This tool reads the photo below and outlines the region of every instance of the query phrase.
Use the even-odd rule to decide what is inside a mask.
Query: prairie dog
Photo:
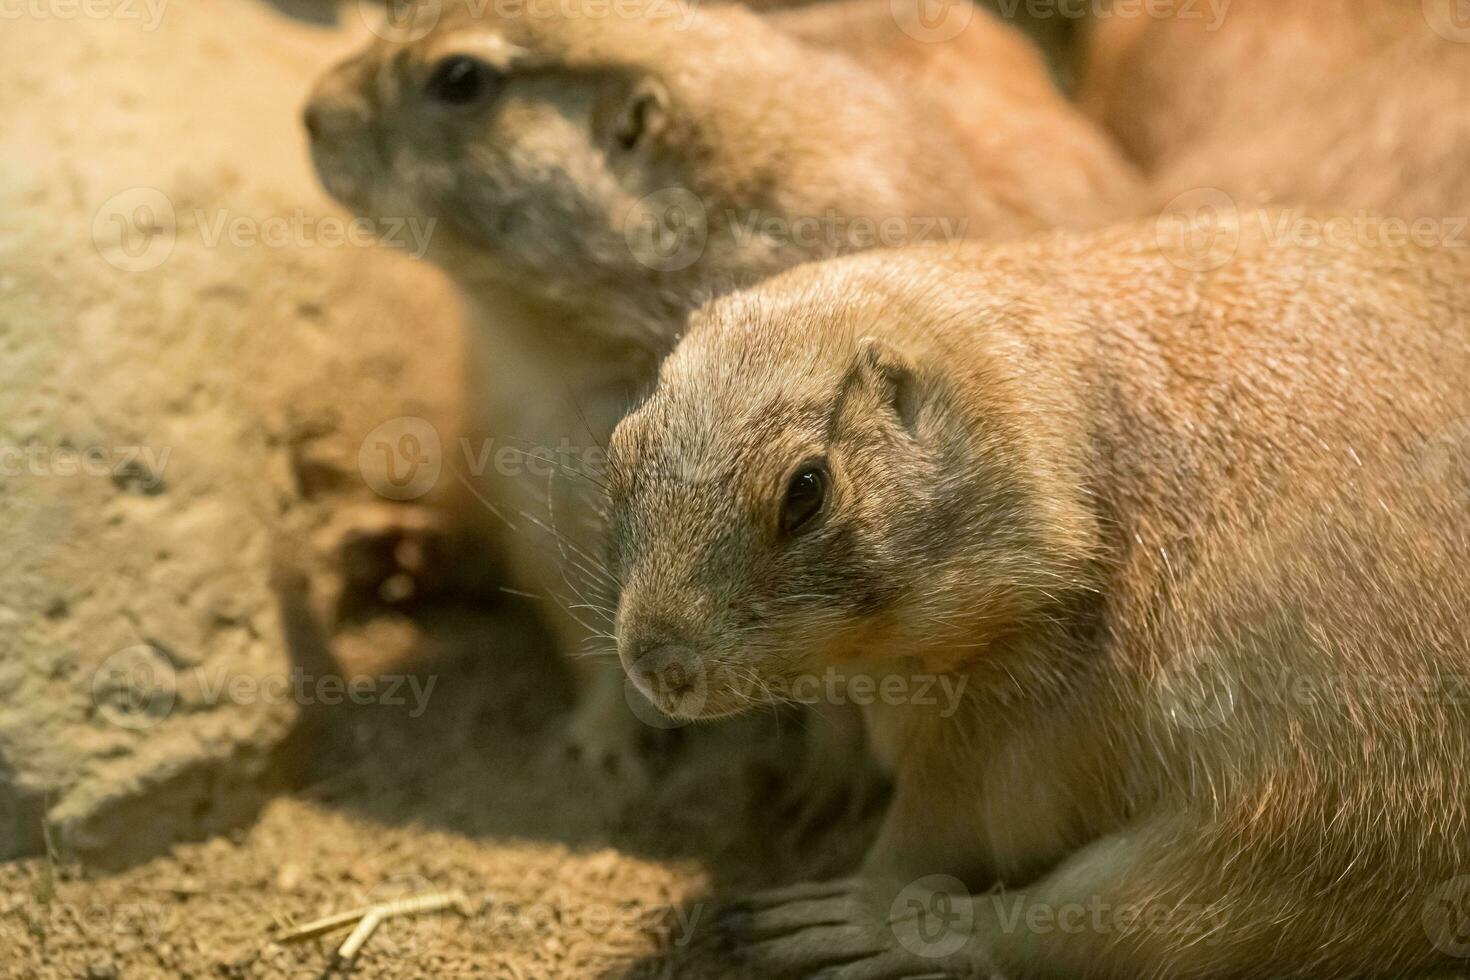
[[[1163,16],[1124,4],[1088,22],[1085,64],[1078,98],[1084,109],[1110,132],[1146,173],[1155,172],[1186,150],[1199,145],[1217,133],[1250,125],[1271,126],[1282,107],[1327,89],[1407,36],[1430,33],[1421,4],[1382,0],[1235,0],[1210,6],[1180,2],[1164,5]]]
[[[1177,260],[1195,229],[1157,223],[921,256],[878,252],[800,267],[706,306],[663,366],[654,394],[619,425],[611,442],[610,562],[622,588],[615,631],[624,668],[666,711],[700,718],[734,713],[835,666],[898,692],[863,709],[876,750],[895,768],[896,797],[857,881],[804,886],[739,905],[725,923],[762,976],[835,966],[837,976],[975,975],[990,967],[1006,977],[1383,977],[1454,962],[1446,934],[1470,861],[1470,533],[1470,256],[1462,251],[1348,244],[1312,249],[1272,240],[1273,214],[1241,215],[1233,260],[1206,273]],[[943,906],[966,909],[959,947],[917,949],[899,926],[906,884],[937,873],[991,892]],[[950,716],[916,697],[918,678],[945,679],[964,695]]]
[[[1169,17],[1111,15],[1092,22],[1089,67],[1079,100],[1153,178],[1155,204],[1200,187],[1222,189],[1246,208],[1275,203],[1321,208],[1366,209],[1411,218],[1470,214],[1470,176],[1462,162],[1470,152],[1470,24],[1454,0],[1402,3],[1395,0],[1233,0],[1213,17],[1199,5],[1182,5]]]
[[[1470,212],[1470,82],[1470,43],[1456,43],[1427,31],[1405,38],[1385,51],[1357,65],[1330,89],[1304,93],[1279,107],[1267,123],[1243,122],[1181,153],[1154,177],[1151,199],[1162,206],[1199,187],[1223,190],[1242,206],[1289,204],[1310,208],[1355,208],[1408,219],[1438,221],[1438,241],[1470,246],[1465,220]]]
[[[327,189],[353,209],[372,216],[437,219],[428,257],[448,268],[469,297],[479,372],[471,386],[484,397],[483,427],[490,439],[564,463],[540,480],[489,472],[475,490],[516,529],[503,537],[513,571],[524,587],[558,599],[546,604],[561,645],[571,653],[607,632],[610,578],[600,566],[598,499],[593,456],[681,332],[688,310],[709,295],[811,258],[867,247],[888,230],[907,240],[1013,235],[1060,221],[1099,221],[1137,189],[1133,175],[1088,123],[1059,99],[1039,100],[1046,70],[1013,31],[980,15],[950,44],[925,44],[873,25],[884,0],[792,13],[792,28],[738,7],[651,7],[648,15],[628,16],[621,4],[560,15],[537,7],[522,17],[472,16],[468,7],[448,9],[413,40],[378,42],[319,81],[305,112],[314,156]],[[637,726],[623,705],[621,672],[611,669],[592,685],[571,730],[572,743],[597,762],[629,767]],[[952,88],[997,111],[982,134],[956,121]],[[1061,150],[1041,158],[1025,146],[1042,132]]]

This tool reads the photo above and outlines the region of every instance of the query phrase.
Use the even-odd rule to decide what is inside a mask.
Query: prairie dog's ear
[[[844,395],[857,386],[863,386],[874,392],[880,403],[890,407],[905,430],[912,434],[916,431],[920,400],[917,366],[907,354],[887,341],[871,335],[858,340],[856,354],[844,382]]]
[[[663,131],[667,122],[670,101],[667,89],[658,78],[641,75],[637,77],[617,79],[612,83],[604,113],[604,143],[614,153],[631,153],[640,150]]]

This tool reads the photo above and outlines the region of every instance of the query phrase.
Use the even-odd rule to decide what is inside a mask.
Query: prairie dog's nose
[[[356,59],[338,66],[320,79],[313,88],[302,110],[302,122],[312,140],[318,142],[344,136],[366,124],[371,114],[368,100],[360,86],[364,67]]]
[[[367,122],[367,114],[359,99],[343,98],[339,93],[313,93],[301,112],[303,124],[310,138],[315,142],[327,142],[347,136]]]
[[[308,102],[303,110],[303,124],[309,136],[313,139],[320,139],[324,131],[324,125],[323,112],[320,106],[314,102]]]
[[[678,699],[694,691],[700,680],[699,658],[688,645],[659,639],[642,643],[636,652],[630,671],[637,685],[656,699]]]

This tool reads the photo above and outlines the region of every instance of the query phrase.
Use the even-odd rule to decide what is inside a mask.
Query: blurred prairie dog
[[[1090,64],[1079,100],[1153,178],[1155,204],[1202,186],[1222,190],[1247,208],[1275,202],[1315,208],[1357,208],[1413,218],[1470,214],[1470,170],[1462,163],[1470,153],[1470,21],[1448,0],[1405,3],[1394,0],[1233,0],[1216,21],[1196,11],[1160,17],[1110,15],[1091,22]]]
[[[1242,131],[1245,125],[1271,126],[1280,110],[1316,91],[1333,89],[1345,76],[1407,37],[1430,33],[1421,4],[1384,0],[1232,0],[1212,12],[1186,0],[1171,0],[1141,6],[1115,2],[1110,10],[1088,21],[1085,64],[1079,98],[1082,107],[1116,137],[1128,154],[1150,174],[1221,131]]]
[[[1134,176],[1089,124],[1057,96],[1044,101],[1045,69],[1013,31],[980,15],[950,44],[923,44],[876,20],[888,0],[869,0],[765,18],[739,7],[654,7],[648,16],[538,14],[474,17],[466,7],[446,10],[420,38],[376,43],[320,80],[305,113],[319,172],[332,194],[363,215],[437,219],[428,256],[449,270],[469,297],[482,426],[489,439],[567,464],[540,479],[488,472],[474,490],[516,529],[503,542],[520,584],[550,598],[546,609],[564,650],[575,653],[608,632],[610,579],[601,565],[599,501],[594,457],[616,422],[654,378],[655,365],[677,339],[689,309],[713,294],[808,259],[869,246],[888,234],[923,241],[962,235],[1009,236],[1058,223],[1095,223],[1134,201]],[[609,768],[632,767],[638,726],[624,705],[621,672],[587,659],[590,687],[570,732],[573,745]],[[983,133],[962,125],[954,106],[960,94],[994,110]]]
[[[1470,145],[1470,43],[1455,43],[1435,35],[1418,35],[1359,65],[1330,90],[1306,94],[1300,101],[1281,108],[1266,125],[1241,125],[1182,153],[1155,176],[1150,198],[1161,207],[1200,187],[1222,190],[1242,207],[1286,203],[1311,209],[1352,207],[1413,221],[1431,220],[1426,240],[1470,248],[1466,219],[1470,217]]]
[[[1470,255],[1463,251],[1352,245],[1314,249],[1270,241],[1273,214],[1242,215],[1234,260],[1207,273],[1189,271],[1189,229],[1165,223],[919,256],[876,252],[802,267],[706,306],[662,369],[656,391],[617,428],[610,447],[612,564],[622,586],[616,629],[624,668],[670,714],[725,716],[836,665],[914,694],[864,708],[876,748],[896,772],[896,797],[858,880],[798,887],[740,904],[724,923],[761,976],[834,968],[833,976],[980,975],[989,966],[1008,978],[1389,976],[1454,962],[1456,911],[1470,872],[1470,706],[1462,689],[1470,656]],[[1005,891],[937,904],[963,946],[902,931],[920,878],[934,873]],[[949,716],[917,698],[917,680],[938,677],[965,695]]]

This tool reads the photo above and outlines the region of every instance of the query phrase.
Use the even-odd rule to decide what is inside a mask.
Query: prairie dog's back
[[[1118,483],[1119,507],[1158,530],[1190,524],[1183,515],[1213,508],[1211,521],[1306,487],[1301,482],[1314,472],[1330,482],[1376,460],[1388,464],[1470,411],[1464,379],[1470,378],[1470,249],[1432,249],[1376,242],[1371,220],[1361,241],[1315,247],[1278,237],[1285,211],[1246,212],[1218,229],[1233,244],[1233,255],[1216,269],[1191,266],[1188,228],[1167,217],[1086,236],[1061,235],[1013,245],[970,247],[963,253],[981,267],[955,287],[1001,310],[1008,304],[1050,311],[1033,319],[1056,360],[1088,394],[1096,451],[1118,454],[1097,463],[1137,484]],[[1153,512],[1137,511],[1148,500]]]
[[[1470,213],[1470,46],[1426,32],[1407,36],[1344,73],[1338,84],[1318,91],[1305,91],[1290,103],[1281,103],[1261,125],[1242,123],[1197,146],[1183,148],[1156,177],[1151,197],[1160,205],[1197,187],[1226,189],[1242,206],[1272,202],[1318,208],[1331,207],[1365,209],[1410,219],[1429,219],[1425,239],[1470,249],[1470,234],[1464,221]],[[1442,223],[1457,219],[1458,231]]]
[[[1088,56],[1078,100],[1086,111],[1114,135],[1147,174],[1173,163],[1179,154],[1219,134],[1273,126],[1281,109],[1333,87],[1404,38],[1431,34],[1420,3],[1391,0],[1232,0],[1228,3],[1181,5],[1176,13],[1160,17],[1118,9],[1089,21]]]
[[[767,15],[772,25],[816,48],[835,50],[853,58],[915,104],[920,116],[934,112],[941,125],[954,134],[974,171],[974,186],[992,191],[1006,210],[1029,217],[1036,228],[1087,228],[1137,213],[1141,205],[1136,173],[1106,138],[1058,89],[1041,52],[1025,34],[979,6],[973,8],[958,35],[940,41],[912,35],[899,26],[899,6],[888,0],[835,0]],[[916,125],[915,139],[932,140],[936,134]]]

